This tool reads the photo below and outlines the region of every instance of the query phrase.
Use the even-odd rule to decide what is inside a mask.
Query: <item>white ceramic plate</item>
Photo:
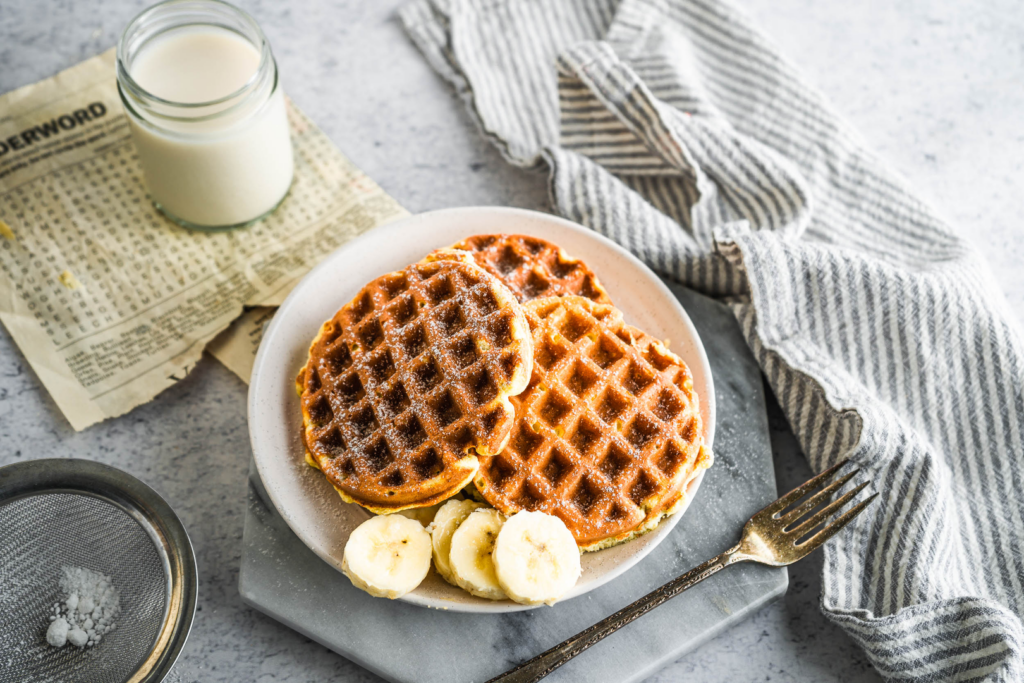
[[[474,234],[501,233],[535,235],[559,244],[569,254],[585,261],[596,273],[627,321],[661,339],[670,339],[670,348],[689,365],[701,404],[706,443],[711,445],[715,427],[714,387],[704,348],[687,314],[667,288],[645,265],[615,244],[592,231],[562,219],[536,212],[504,208],[483,207],[440,210],[406,218],[377,228],[339,248],[314,269],[297,285],[281,306],[263,337],[251,377],[248,414],[252,448],[259,474],[276,508],[296,535],[321,558],[340,570],[344,547],[351,531],[371,515],[360,507],[344,503],[320,473],[304,464],[299,403],[294,378],[306,360],[309,343],[320,327],[368,281],[421,259],[430,251]],[[661,523],[656,530],[633,541],[583,556],[583,574],[567,599],[588,592],[623,573],[649,553],[675,526],[685,509]],[[531,608],[508,601],[494,602],[478,598],[449,585],[432,570],[422,585],[402,599],[417,605],[468,612],[507,612]],[[692,481],[687,492],[687,506],[701,483],[702,475]]]

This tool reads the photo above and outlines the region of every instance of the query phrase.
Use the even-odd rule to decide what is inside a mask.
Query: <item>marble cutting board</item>
[[[254,466],[250,467],[248,504],[244,529],[239,589],[245,602],[390,681],[416,683],[484,681],[549,648],[734,544],[746,519],[777,497],[761,375],[734,318],[723,305],[681,287],[669,285],[692,319],[708,352],[717,394],[716,459],[688,511],[670,535],[646,559],[609,584],[575,599],[530,611],[497,615],[451,613],[375,598],[353,587],[347,578],[320,559],[294,535],[271,504]],[[784,593],[789,579],[786,570],[742,563],[720,572],[599,643],[547,677],[551,681],[640,681]]]

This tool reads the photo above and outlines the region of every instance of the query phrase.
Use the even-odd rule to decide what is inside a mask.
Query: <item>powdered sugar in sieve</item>
[[[187,636],[195,606],[195,565],[191,547],[180,522],[163,500],[141,482],[114,468],[82,460],[41,460],[0,467],[0,683],[17,681],[115,683],[131,680],[159,681],[167,674]],[[85,636],[85,642],[53,647],[46,640],[51,616],[75,623],[64,638]]]

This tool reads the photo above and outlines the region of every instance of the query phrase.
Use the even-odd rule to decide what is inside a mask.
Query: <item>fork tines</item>
[[[761,514],[768,513],[772,520],[777,520],[781,525],[779,532],[788,536],[795,536],[796,545],[816,548],[830,538],[868,505],[878,494],[873,494],[835,519],[829,525],[812,535],[813,531],[837,513],[867,487],[868,482],[863,482],[851,489],[835,500],[831,500],[833,495],[847,484],[861,470],[855,469],[832,481],[833,477],[850,461],[845,459],[790,492],[764,509]]]

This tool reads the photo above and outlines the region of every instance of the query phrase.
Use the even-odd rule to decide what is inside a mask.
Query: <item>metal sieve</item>
[[[184,527],[167,503],[147,485],[121,470],[95,462],[71,459],[42,459],[0,467],[0,683],[150,683],[162,680],[170,670],[189,634],[196,606],[197,576],[194,554]],[[93,647],[80,649],[69,644],[57,649],[48,645],[45,636],[54,604],[64,600],[59,581],[64,566],[83,567],[109,576],[120,593],[121,612],[114,629]]]

